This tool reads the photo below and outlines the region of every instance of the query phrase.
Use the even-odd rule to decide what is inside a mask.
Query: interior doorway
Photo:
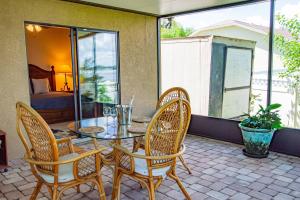
[[[113,106],[115,104],[119,103],[120,98],[119,81],[119,61],[118,32],[52,25],[36,23],[25,23],[25,30],[29,78],[31,106],[50,124],[77,120],[87,118],[101,117],[103,105]]]

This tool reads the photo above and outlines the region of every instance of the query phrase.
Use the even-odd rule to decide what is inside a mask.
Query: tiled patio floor
[[[263,199],[261,200],[276,199],[288,200],[291,199],[300,199],[300,158],[274,153],[270,153],[269,158],[257,160],[248,158],[242,155],[241,151],[242,147],[234,144],[217,141],[194,136],[188,136],[186,140],[187,151],[185,157],[193,172],[190,176],[182,169],[182,165],[178,164],[178,173],[185,185],[193,200],[210,199],[234,199],[238,200],[251,199]],[[35,180],[30,171],[28,166],[21,160],[10,161],[11,167],[8,172],[0,174],[0,199],[28,199],[32,191],[35,184]],[[127,178],[122,178],[122,199],[126,200],[130,199],[139,200],[148,199],[147,193],[146,189],[141,189],[139,184]],[[175,182],[167,178],[156,193],[156,198],[166,200],[176,199],[179,200],[184,199]],[[65,192],[63,199],[98,199],[97,190],[92,190],[86,185],[81,185],[81,193],[76,193],[75,189],[71,189]],[[110,200],[112,184],[111,170],[107,168],[103,168],[103,179],[107,196]],[[47,189],[43,188],[39,198],[45,200],[48,196]]]

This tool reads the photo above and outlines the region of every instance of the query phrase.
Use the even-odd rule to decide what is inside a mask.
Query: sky
[[[115,66],[116,64],[116,34],[114,33],[108,33],[105,32],[101,33],[97,33],[96,36],[95,40],[96,46],[95,51],[96,49],[96,65],[107,66]],[[93,50],[93,36],[89,37],[83,38],[79,40],[79,56],[80,65],[84,63],[85,59],[93,59],[94,54]]]
[[[227,20],[238,20],[246,22],[260,25],[269,26],[269,22],[270,2],[262,2],[258,3],[222,9],[201,12],[192,14],[182,15],[174,18],[174,19],[185,27],[189,27],[196,30],[203,27],[209,26],[222,21]],[[292,17],[297,14],[300,18],[300,0],[277,0],[275,6],[275,13],[279,13],[284,14],[288,17]]]

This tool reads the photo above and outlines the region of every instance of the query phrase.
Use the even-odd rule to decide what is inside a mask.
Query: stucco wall
[[[115,30],[120,32],[120,61],[122,102],[128,102],[132,94],[136,94],[135,109],[136,114],[150,114],[154,108],[157,98],[157,65],[156,18],[152,17],[112,10],[82,5],[55,0],[0,0],[0,57],[0,109],[1,113],[0,118],[0,128],[8,133],[8,149],[9,159],[13,159],[22,156],[24,151],[15,130],[15,102],[22,101],[29,103],[28,74],[26,54],[25,39],[24,21],[42,22],[54,24],[65,25],[101,29]]]

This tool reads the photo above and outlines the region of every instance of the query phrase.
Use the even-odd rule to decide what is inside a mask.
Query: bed
[[[50,92],[48,93],[35,94],[31,94],[31,105],[45,120],[49,124],[62,122],[69,121],[73,121],[75,117],[74,114],[74,96],[73,92],[66,92],[56,91],[56,86],[54,66],[51,67],[51,71],[45,70],[33,64],[29,64],[29,75],[31,87],[32,89],[33,87],[31,79],[43,79],[48,78],[50,87]]]

